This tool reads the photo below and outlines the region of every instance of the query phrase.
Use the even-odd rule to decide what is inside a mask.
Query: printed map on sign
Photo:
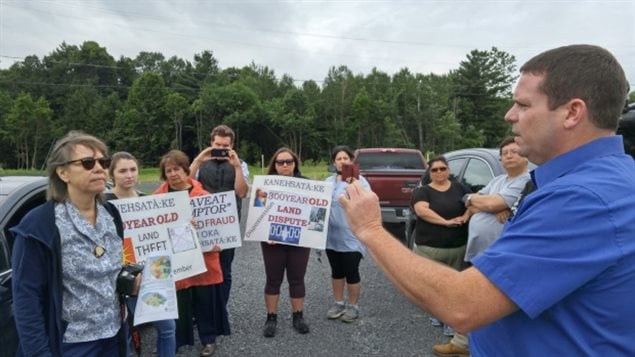
[[[248,220],[246,224],[245,241],[272,241],[283,244],[322,249],[326,247],[326,237],[331,200],[332,184],[324,181],[318,181],[281,176],[255,176],[249,200]]]
[[[146,259],[142,277],[142,281],[134,314],[134,326],[148,322],[169,319],[178,319],[178,314],[176,290],[172,275],[172,266],[171,257],[166,255],[160,255],[156,256],[148,256]]]
[[[184,226],[169,227],[168,232],[172,246],[173,253],[178,253],[191,250],[198,248],[197,247],[195,239],[192,228],[189,224]]]

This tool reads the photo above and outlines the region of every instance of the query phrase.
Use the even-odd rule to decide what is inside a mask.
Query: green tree
[[[214,57],[212,51],[208,50],[199,53],[194,55],[194,72],[193,74],[197,82],[202,85],[216,81],[218,76],[220,72],[220,69],[218,65],[218,61]]]
[[[303,152],[304,139],[311,131],[310,129],[315,119],[315,113],[307,98],[302,90],[295,87],[291,87],[281,101],[275,101],[279,105],[270,107],[277,111],[270,113],[271,120],[276,129],[276,131],[282,139],[284,144],[290,148],[302,158]]]
[[[135,67],[138,73],[144,73],[148,72],[161,73],[162,65],[165,60],[164,55],[158,52],[151,52],[141,51],[134,60]]]
[[[182,149],[183,145],[182,140],[183,122],[184,118],[188,115],[189,111],[189,105],[185,97],[184,97],[178,93],[171,93],[167,95],[166,104],[166,109],[172,119],[174,126],[175,138],[172,146],[180,150]]]
[[[509,126],[504,122],[503,117],[510,103],[511,91],[512,84],[516,78],[515,74],[515,57],[493,46],[489,51],[474,50],[469,53],[466,60],[461,62],[459,68],[451,73],[455,87],[454,96],[457,100],[456,107],[457,118],[462,125],[463,130],[472,127],[477,130],[482,130],[485,140],[481,145],[495,147],[509,132]]]
[[[351,117],[352,102],[357,92],[356,78],[346,66],[341,66],[337,68],[331,67],[324,81],[322,93],[322,98],[323,108],[321,115],[327,130],[330,134],[328,138],[328,148],[338,144],[350,142],[352,139],[347,136],[347,126]]]
[[[14,167],[16,162],[15,157],[9,153],[15,152],[15,147],[13,142],[7,129],[7,117],[13,106],[13,100],[10,95],[9,91],[4,90],[0,90],[0,151],[2,153],[0,160],[0,168],[9,167]]]
[[[115,147],[119,150],[129,151],[143,162],[155,164],[160,156],[170,149],[171,125],[171,121],[166,109],[167,90],[161,76],[154,72],[145,72],[135,81],[129,92],[129,96],[122,110],[116,118],[113,139]]]
[[[21,93],[16,99],[6,118],[5,125],[6,134],[16,148],[17,167],[25,169],[35,169],[42,160],[40,155],[45,155],[48,144],[55,135],[55,130],[53,130],[51,116],[52,112],[45,99],[41,97],[35,102],[28,93]]]
[[[421,94],[419,88],[419,84],[415,76],[405,67],[393,76],[392,83],[394,94],[395,124],[401,129],[400,132],[402,138],[403,146],[408,147],[415,147],[414,142],[412,137],[408,133],[412,131],[408,129],[421,124],[422,110],[420,103],[421,99]]]
[[[235,142],[240,144],[243,134],[250,138],[250,133],[261,133],[262,106],[260,100],[254,91],[240,82],[234,82],[227,85],[220,86],[216,85],[206,85],[202,90],[200,94],[205,114],[208,120],[204,121],[205,128],[201,131],[208,134],[212,128],[220,124],[225,124],[231,127],[236,134]],[[253,141],[258,141],[258,134],[251,136]]]
[[[190,112],[192,112],[195,116],[195,124],[196,142],[198,151],[203,150],[206,146],[207,141],[204,139],[207,134],[203,132],[203,120],[205,109],[204,103],[202,99],[198,98],[191,104]]]
[[[95,112],[93,108],[101,98],[95,87],[78,87],[69,89],[68,94],[62,99],[60,116],[57,121],[57,125],[62,128],[62,132],[66,132],[70,130],[82,130],[91,134],[97,135],[102,134],[96,130],[97,124],[97,118],[94,116]]]
[[[359,139],[357,145],[359,147],[404,146],[401,137],[406,130],[405,129],[399,130],[395,122],[396,112],[394,108],[393,101],[394,86],[389,75],[373,67],[370,73],[363,80],[363,90],[368,96],[367,106],[368,116],[365,122],[359,124],[359,127],[362,132],[357,135]]]

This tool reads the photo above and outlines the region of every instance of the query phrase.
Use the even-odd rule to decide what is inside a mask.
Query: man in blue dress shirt
[[[346,195],[340,197],[352,230],[366,245],[375,259],[392,281],[410,300],[462,333],[470,332],[470,351],[473,356],[619,356],[635,355],[635,213],[635,161],[624,153],[622,137],[615,135],[618,119],[625,102],[628,86],[622,67],[607,50],[592,45],[572,45],[549,50],[534,57],[521,67],[521,76],[513,96],[514,104],[504,117],[511,125],[522,155],[540,166],[531,173],[536,190],[525,198],[497,241],[472,261],[473,268],[458,272],[410,253],[382,228],[377,196],[357,184],[349,185]]]

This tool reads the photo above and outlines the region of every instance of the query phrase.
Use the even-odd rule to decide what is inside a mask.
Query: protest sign
[[[142,276],[142,281],[140,290],[138,294],[136,307],[134,313],[134,326],[147,322],[178,318],[178,314],[176,290],[172,276],[171,257],[168,255],[160,255],[158,256],[147,256]]]
[[[174,280],[180,280],[206,271],[201,248],[191,223],[192,219],[192,212],[190,206],[190,200],[186,191],[168,193],[109,201],[120,211],[124,227],[124,236],[131,241],[135,260],[143,263],[147,257],[159,254],[171,256],[171,266]]]
[[[190,201],[194,223],[201,247],[203,252],[211,251],[216,244],[222,249],[234,248],[241,246],[240,231],[235,194],[234,190],[225,192],[217,193],[207,195],[192,197]]]
[[[277,243],[321,249],[325,248],[331,200],[332,188],[332,183],[282,176],[255,176],[252,187],[249,203],[248,217],[245,232],[245,241],[273,241]]]

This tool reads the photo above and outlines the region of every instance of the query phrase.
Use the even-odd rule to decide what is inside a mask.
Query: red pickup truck
[[[360,167],[360,172],[369,182],[372,190],[379,196],[383,224],[394,233],[396,228],[399,237],[402,241],[405,237],[405,225],[408,220],[410,209],[410,203],[413,191],[420,181],[426,170],[426,163],[421,151],[415,149],[395,148],[366,148],[356,150],[354,160]]]

